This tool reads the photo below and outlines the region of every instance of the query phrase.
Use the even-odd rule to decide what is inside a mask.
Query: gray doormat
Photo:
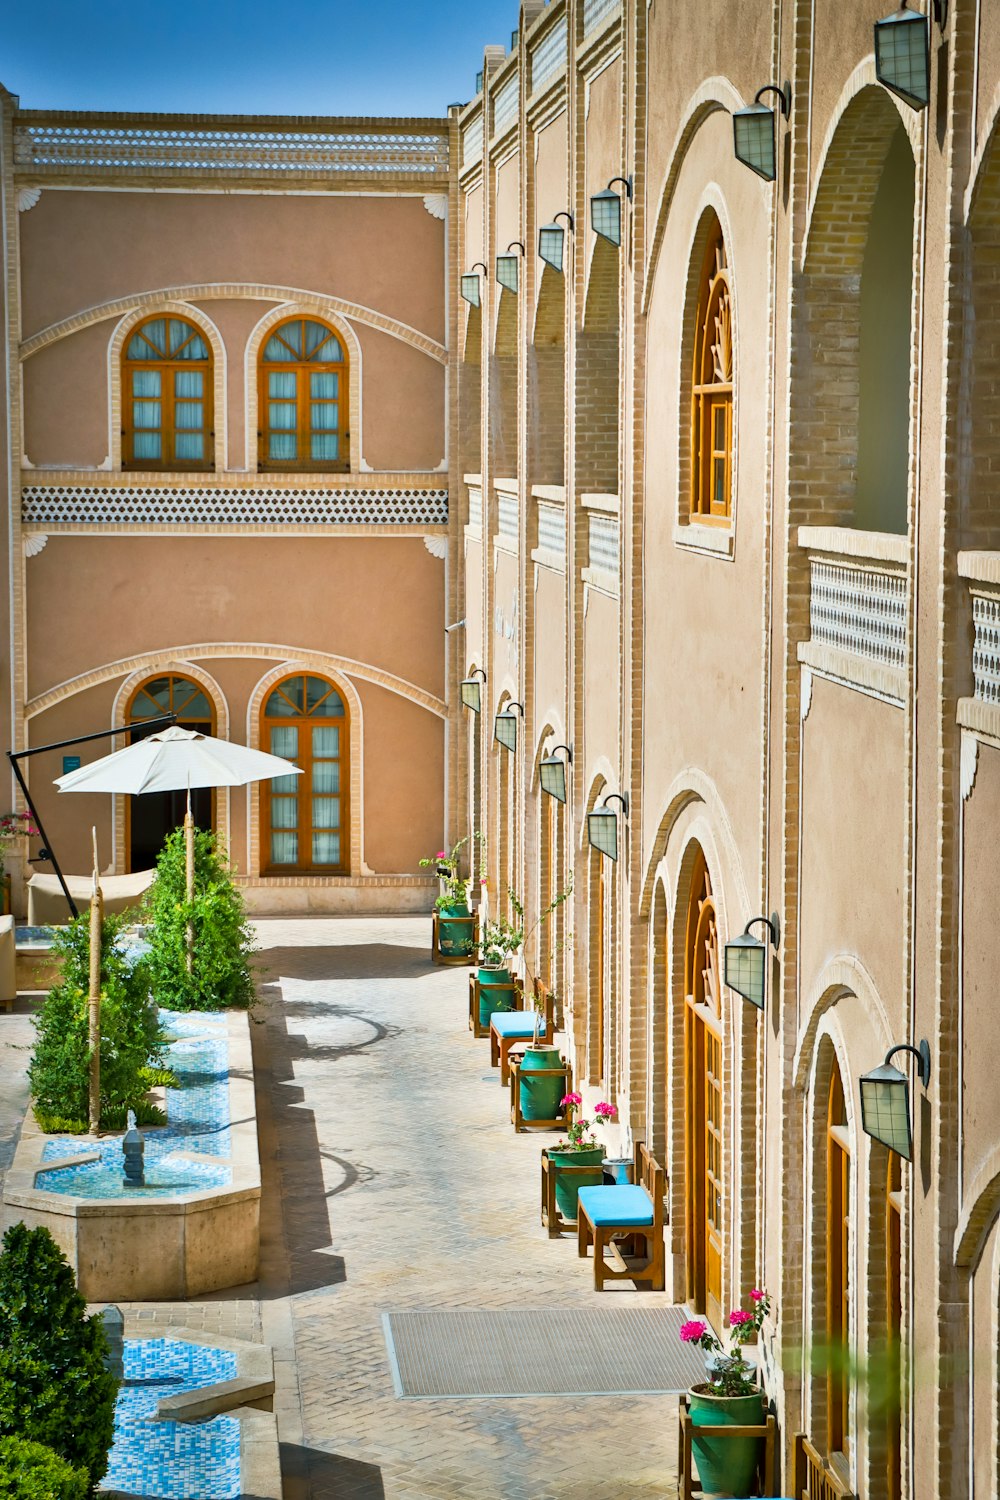
[[[384,1334],[397,1397],[408,1399],[445,1399],[555,1396],[676,1394],[705,1379],[704,1354],[679,1340],[679,1329],[689,1314],[681,1307],[598,1309],[562,1308],[499,1310],[409,1310],[383,1314]]]

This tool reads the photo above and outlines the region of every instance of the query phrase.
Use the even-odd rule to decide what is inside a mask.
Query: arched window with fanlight
[[[344,874],[349,870],[348,801],[349,779],[349,716],[342,696],[331,682],[317,675],[295,674],[276,684],[265,700],[262,716],[262,747],[297,764],[303,772],[261,783],[261,819],[264,871],[270,873]]]
[[[142,682],[132,694],[125,712],[125,722],[133,728],[129,739],[133,743],[165,726],[159,723],[145,729],[144,723],[173,712],[180,727],[213,736],[216,730],[215,706],[201,684],[180,674],[166,673]],[[127,840],[129,869],[135,872],[153,867],[167,835],[183,822],[188,792],[183,790],[145,793],[127,798]],[[197,827],[208,830],[214,828],[215,794],[210,788],[198,787],[190,791],[193,818]]]
[[[214,462],[212,357],[208,342],[197,327],[183,319],[162,314],[142,321],[131,333],[124,347],[122,375],[122,462],[125,469],[205,470],[211,468]]]
[[[725,523],[731,515],[733,427],[733,364],[732,313],[727,252],[720,224],[715,220],[706,245],[699,291],[692,386],[691,437],[691,516],[699,522]]]
[[[269,333],[261,352],[259,372],[258,462],[261,469],[347,470],[349,464],[348,397],[348,364],[342,341],[330,327],[314,319],[299,317],[282,322]]]

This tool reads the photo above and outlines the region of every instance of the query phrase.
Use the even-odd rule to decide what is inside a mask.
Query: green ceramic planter
[[[574,1173],[568,1176],[557,1174],[555,1189],[556,1205],[563,1219],[574,1221],[578,1218],[578,1192],[581,1187],[601,1185],[603,1180],[603,1162],[605,1151],[602,1144],[586,1150],[565,1151],[549,1148],[547,1154],[550,1162],[562,1166],[581,1167],[594,1164],[595,1171],[586,1173]]]
[[[438,909],[438,943],[441,954],[450,957],[468,956],[472,952],[473,926],[468,920],[456,921],[449,919],[456,918],[468,918],[470,914],[468,906],[463,902]]]
[[[522,1116],[526,1121],[555,1119],[561,1114],[560,1101],[564,1095],[566,1087],[565,1075],[531,1078],[533,1070],[561,1068],[561,1059],[558,1048],[545,1046],[541,1047],[530,1046],[525,1050],[520,1069],[520,1107]]]
[[[492,1013],[515,1010],[517,1005],[517,993],[512,974],[509,969],[497,969],[480,967],[478,971],[479,987],[479,1023],[481,1027],[488,1027]]]
[[[689,1392],[689,1405],[692,1421],[692,1450],[703,1492],[739,1496],[751,1495],[758,1464],[764,1447],[764,1438],[740,1437],[697,1437],[698,1425],[725,1425],[742,1426],[763,1425],[766,1418],[763,1394],[730,1397],[713,1395],[701,1386]]]

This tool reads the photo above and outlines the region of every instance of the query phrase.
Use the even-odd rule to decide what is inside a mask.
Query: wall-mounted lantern
[[[902,8],[874,23],[874,43],[877,80],[915,109],[923,109],[929,104],[930,24],[927,15],[907,8],[907,2],[903,0]]]
[[[571,748],[563,744],[555,747],[539,763],[539,775],[541,790],[563,804],[567,802],[567,789],[566,764],[572,762]],[[566,751],[565,762],[559,755],[558,751]]]
[[[462,275],[460,279],[460,289],[462,298],[472,306],[478,308],[481,304],[481,287],[478,269],[482,270],[483,275],[488,276],[488,269],[484,263],[476,263],[470,272]]]
[[[494,741],[513,754],[517,748],[518,722],[516,710],[523,716],[523,705],[515,701],[509,701],[504,709],[495,715],[494,726]]]
[[[622,242],[622,209],[621,196],[613,191],[615,184],[621,183],[624,187],[627,200],[632,201],[632,178],[615,177],[604,191],[590,197],[592,227],[595,233],[616,246],[620,246]]]
[[[762,924],[768,928],[771,946],[777,951],[780,944],[780,921],[777,913],[772,913],[771,918],[759,917],[748,922],[741,936],[726,943],[724,947],[724,983],[760,1010],[764,1010],[769,946],[751,935],[751,927]]]
[[[498,284],[507,289],[516,295],[518,291],[519,275],[519,256],[525,255],[525,248],[522,242],[516,241],[509,244],[507,253],[496,256],[496,277]],[[517,248],[518,254],[509,253]]]
[[[552,222],[542,225],[539,230],[538,249],[539,258],[561,274],[564,268],[565,229],[556,221],[562,218],[566,219],[570,233],[574,228],[574,219],[569,211],[559,211],[554,217]]]
[[[481,711],[482,703],[480,675],[484,684],[486,680],[486,675],[484,669],[476,668],[470,677],[462,680],[460,686],[460,697],[462,705],[478,715]]]
[[[628,819],[628,794],[610,794],[604,798],[601,806],[587,814],[587,833],[588,843],[602,854],[616,861],[618,857],[618,813],[607,805],[612,801],[618,801],[621,805],[623,818]]]
[[[758,90],[752,106],[733,112],[734,150],[737,159],[767,181],[774,181],[776,174],[775,111],[760,102],[764,95],[773,94],[778,98],[778,107],[783,118],[788,120],[791,103],[791,84],[786,82],[781,89],[772,84]]]
[[[922,1040],[918,1048],[903,1043],[888,1050],[883,1064],[860,1078],[861,1121],[864,1132],[908,1161],[912,1161],[912,1135],[909,1096],[909,1081],[906,1075],[893,1065],[891,1059],[899,1052],[909,1052],[918,1059],[918,1076],[925,1089],[929,1085],[931,1073],[931,1057],[928,1041]]]

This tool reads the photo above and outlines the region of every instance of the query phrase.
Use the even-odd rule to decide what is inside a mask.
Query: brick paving
[[[383,1311],[409,1307],[607,1306],[612,1296],[628,1296],[634,1305],[665,1305],[664,1297],[627,1289],[597,1294],[570,1237],[550,1242],[538,1223],[539,1150],[547,1135],[514,1136],[486,1042],[475,1042],[466,1028],[468,971],[430,965],[427,919],[263,919],[257,926],[270,978],[254,1039],[264,1175],[261,1296],[263,1334],[276,1348],[279,1423],[288,1500],[408,1500],[412,1497],[466,1497],[470,1500],[639,1500],[676,1494],[676,1400],[667,1397],[421,1401],[395,1399],[381,1325]]]

